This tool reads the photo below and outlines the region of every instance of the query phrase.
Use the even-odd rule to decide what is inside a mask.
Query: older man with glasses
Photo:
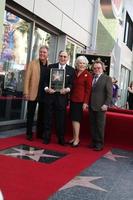
[[[104,73],[104,63],[100,61],[95,61],[93,64],[92,68],[94,76],[92,83],[92,87],[90,100],[89,111],[90,120],[91,128],[91,133],[92,141],[90,145],[89,144],[89,148],[93,148],[94,150],[99,151],[103,149],[104,145],[104,130],[105,126],[106,114],[107,109],[111,102],[112,98],[112,81],[111,77],[110,77]]]
[[[68,94],[70,93],[72,85],[74,73],[74,68],[73,68],[67,64],[69,57],[66,51],[60,51],[59,54],[58,58],[58,62],[53,64],[49,65],[48,79],[45,83],[45,85],[44,89],[47,94],[46,97],[47,98],[46,105],[44,120],[44,130],[43,143],[45,144],[49,144],[51,139],[51,132],[53,117],[53,113],[55,114],[56,134],[57,134],[58,142],[61,145],[65,145],[65,141],[64,136],[65,132],[65,128],[66,120],[65,122],[66,113],[66,109],[68,102]],[[63,84],[61,88],[60,85],[59,80],[55,80],[55,73],[63,79]],[[53,76],[54,78],[53,83],[51,80]],[[60,87],[57,89],[56,86]]]

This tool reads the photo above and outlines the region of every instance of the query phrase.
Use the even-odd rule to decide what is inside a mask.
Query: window
[[[22,97],[23,91],[23,86],[24,72],[27,60],[27,54],[29,43],[29,35],[30,23],[26,21],[18,16],[10,12],[6,11],[5,10],[4,19],[4,30],[3,35],[2,50],[0,56],[0,102],[1,100],[0,107],[0,111],[1,109],[0,116],[0,121],[7,120],[9,120],[22,119],[23,107],[23,101]]]
[[[127,89],[130,75],[130,71],[126,68],[127,67],[121,66],[121,73],[120,86],[119,84],[120,90],[120,99],[118,103],[120,107],[125,108],[126,108],[127,96]]]
[[[47,32],[47,31],[42,29],[42,27],[41,27],[37,24],[36,23],[35,28],[33,34],[32,51],[32,55],[31,59],[37,59],[38,57],[39,48],[44,45],[47,45],[49,48],[49,62],[51,63],[55,61],[56,53],[55,48],[56,50],[57,44],[57,35],[56,35],[52,33]]]
[[[130,50],[132,51],[133,43],[133,23],[131,19],[128,14],[127,12],[126,17],[125,29],[124,36],[124,41]]]
[[[77,53],[83,53],[85,51],[85,47],[79,45],[75,43],[70,40],[67,40],[66,49],[66,50],[70,56],[69,64],[73,66],[74,68],[75,58]]]
[[[12,73],[17,82],[16,92],[20,92],[19,93],[23,91],[23,86],[22,88],[23,82],[23,76],[22,76],[27,60],[27,52],[28,46],[29,40],[28,42],[29,34],[29,30],[30,24],[24,20],[15,15],[10,12],[5,11],[4,30],[3,42],[1,56],[0,60],[1,62],[2,67],[1,74],[3,74],[5,76],[4,81],[4,87],[5,91],[7,87],[7,82],[10,75]]]
[[[32,59],[34,59],[38,58],[38,55],[39,49],[42,45],[46,45],[49,46],[51,37],[51,35],[43,30],[37,27],[36,26],[34,30],[33,41],[32,55]]]

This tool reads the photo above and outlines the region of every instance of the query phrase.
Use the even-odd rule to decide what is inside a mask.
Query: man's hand
[[[102,111],[107,111],[108,106],[107,105],[103,105],[101,108]]]
[[[45,92],[51,94],[55,93],[55,90],[51,88],[45,88]]]
[[[29,99],[29,95],[28,94],[24,94],[23,97],[26,101],[27,100]]]
[[[63,94],[64,95],[70,92],[70,88],[64,88],[60,90],[60,94]]]

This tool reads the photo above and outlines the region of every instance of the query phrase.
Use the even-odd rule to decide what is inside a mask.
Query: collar
[[[100,77],[102,74],[103,73],[99,74],[95,74],[94,77],[96,77],[96,79]]]
[[[48,62],[47,60],[44,65],[43,61],[42,63],[41,60],[39,60],[40,65],[43,66],[48,66]]]
[[[66,67],[66,63],[65,65],[61,65],[59,62],[59,69],[65,69]]]

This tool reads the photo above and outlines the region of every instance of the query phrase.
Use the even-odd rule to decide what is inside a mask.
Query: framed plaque
[[[64,69],[52,68],[51,67],[50,76],[50,80],[49,87],[53,89],[57,92],[58,92],[62,89],[64,88],[65,84],[65,71]]]

